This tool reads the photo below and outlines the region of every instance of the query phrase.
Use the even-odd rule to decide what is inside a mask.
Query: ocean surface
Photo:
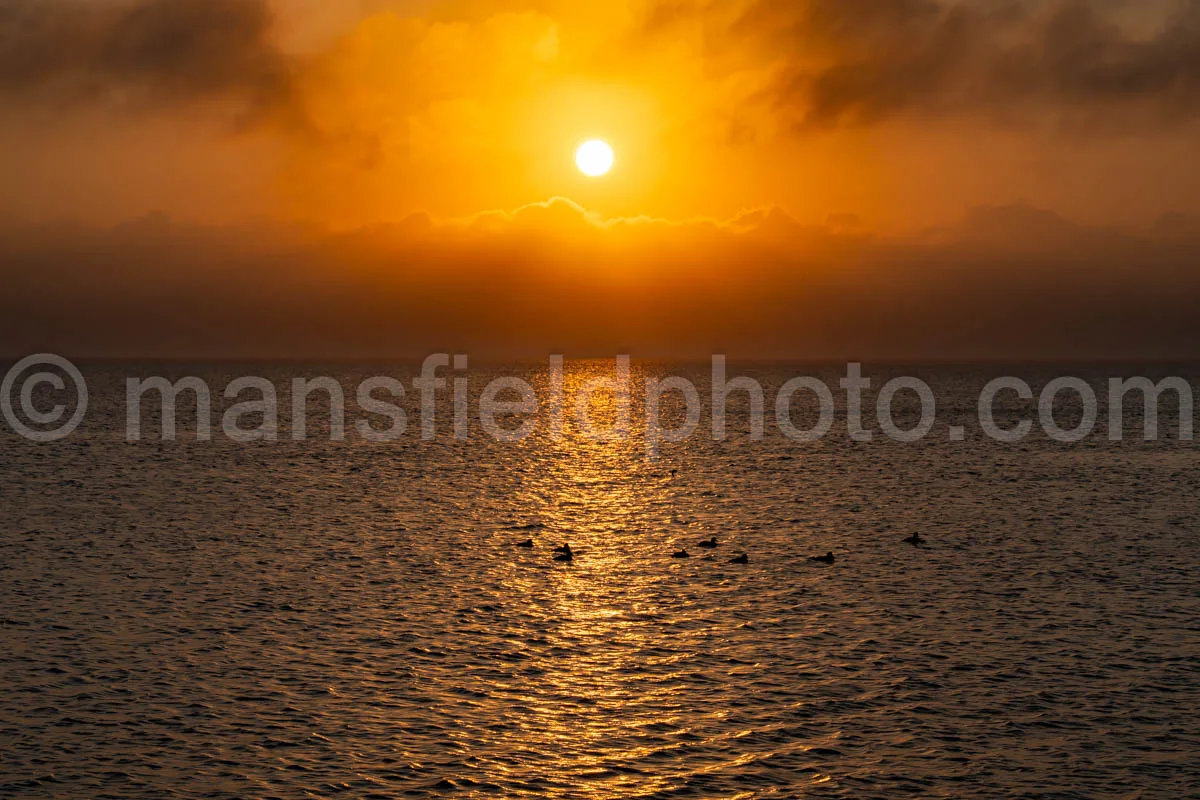
[[[437,438],[421,441],[417,392],[407,394],[408,432],[395,442],[331,441],[328,409],[314,396],[307,441],[291,442],[284,409],[279,442],[202,441],[182,398],[178,440],[165,443],[151,421],[139,442],[126,441],[125,378],[198,375],[213,385],[214,419],[228,404],[220,390],[237,375],[263,375],[285,389],[294,376],[332,375],[348,387],[377,372],[412,381],[415,365],[84,364],[92,403],[81,430],[61,442],[31,444],[0,425],[0,798],[402,798],[422,796],[604,798],[1185,798],[1200,794],[1200,451],[1178,437],[1178,407],[1165,397],[1160,441],[1142,441],[1140,407],[1124,413],[1133,435],[1110,442],[1103,401],[1096,434],[1069,444],[1039,434],[1007,445],[981,435],[974,410],[979,390],[992,377],[1018,374],[1036,388],[1057,375],[1080,375],[1104,394],[1107,376],[1184,374],[1200,396],[1196,366],[864,367],[878,385],[889,373],[922,375],[938,397],[938,423],[921,442],[851,441],[844,428],[843,367],[729,366],[767,385],[766,437],[751,439],[747,395],[731,397],[726,441],[701,432],[648,458],[636,407],[629,441],[595,441],[571,426],[558,438],[541,428],[522,443],[495,442],[472,423],[467,441],[454,440],[448,387],[439,393]],[[821,375],[838,397],[838,424],[819,442],[792,442],[773,424],[773,392],[790,376]],[[526,364],[470,370],[471,401],[491,375],[521,375],[544,388],[545,366]],[[708,395],[707,366],[635,363],[635,388],[649,375],[687,375]],[[612,363],[568,362],[568,397],[590,376],[612,374]],[[1001,397],[998,423],[1036,419],[1036,402]],[[897,421],[913,422],[913,396],[897,396]],[[567,542],[577,554],[573,563],[554,562],[551,548]],[[1065,426],[1081,412],[1067,400],[1057,410]],[[721,542],[710,561],[697,542],[713,535]],[[595,409],[607,420],[614,407],[601,396]],[[664,402],[664,414],[678,422],[680,404]],[[927,541],[919,549],[902,541],[916,531]],[[833,566],[809,560],[832,550]]]

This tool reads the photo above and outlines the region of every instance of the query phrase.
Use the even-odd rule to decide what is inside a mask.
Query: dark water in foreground
[[[0,434],[0,797],[90,798],[497,797],[1181,798],[1200,792],[1200,454],[1192,443],[1129,441],[994,443],[973,433],[961,444],[948,441],[945,425],[970,419],[978,385],[1005,371],[936,370],[931,378],[944,409],[933,433],[921,443],[852,443],[838,427],[820,443],[795,444],[769,426],[766,441],[748,441],[742,405],[732,409],[729,442],[697,436],[648,462],[640,444],[535,437],[523,443],[420,441],[414,431],[398,442],[124,442],[119,396],[124,371],[92,367],[93,411],[83,431],[63,443],[36,445]],[[579,555],[573,564],[553,563],[549,548],[566,540]],[[704,561],[695,543],[714,534],[722,541],[716,560]],[[831,568],[807,560],[830,549],[839,557]],[[929,540],[919,551],[901,541],[916,530]],[[530,552],[511,545],[528,536],[538,543]],[[746,550],[748,566],[725,563]],[[697,557],[671,560],[681,546]]]

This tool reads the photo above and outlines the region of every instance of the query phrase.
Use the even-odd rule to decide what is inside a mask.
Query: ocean
[[[845,365],[729,365],[765,386],[763,439],[752,437],[750,395],[730,396],[726,440],[712,439],[709,365],[634,361],[630,437],[589,437],[570,422],[583,381],[615,373],[612,361],[566,362],[566,425],[555,433],[539,411],[536,431],[520,442],[495,441],[471,414],[455,438],[452,378],[464,377],[468,409],[492,377],[519,375],[544,394],[550,374],[538,362],[441,370],[433,440],[421,439],[418,364],[223,364],[81,363],[91,402],[81,428],[60,441],[31,443],[0,421],[0,798],[394,798],[422,796],[604,798],[1184,798],[1200,791],[1200,452],[1179,436],[1180,403],[1164,395],[1157,441],[1143,441],[1141,407],[1119,416],[1130,435],[1109,440],[1108,377],[1180,375],[1200,388],[1197,365],[866,365],[877,389],[889,375],[919,375],[937,396],[936,423],[919,442],[881,436],[872,397],[866,404],[870,443],[846,435]],[[285,392],[294,376],[333,376],[350,397],[346,440],[331,437],[329,403],[314,395],[305,441],[292,441],[293,409],[283,402],[277,441],[234,442],[219,432],[225,385],[242,375],[261,375]],[[982,385],[1001,375],[1020,376],[1036,390],[1056,376],[1080,376],[1101,397],[1095,431],[1078,441],[1055,441],[1038,422],[1036,400],[1001,394],[994,417],[1005,430],[1030,419],[1034,430],[1020,441],[1000,442],[980,433],[976,408]],[[128,441],[126,378],[199,376],[212,388],[214,436],[201,439],[191,398],[180,398],[176,440],[164,442],[151,395],[140,441]],[[644,382],[674,374],[697,385],[702,422],[687,440],[646,445]],[[774,398],[787,379],[816,375],[837,398],[833,428],[821,439],[800,442],[778,429]],[[390,442],[367,441],[355,431],[354,385],[379,373],[406,384],[407,432]],[[912,427],[920,407],[911,391],[895,396],[897,427]],[[1065,429],[1087,416],[1068,391],[1052,410]],[[812,392],[793,398],[795,426],[815,423]],[[664,419],[678,426],[687,414],[678,391],[659,404]],[[613,397],[598,396],[594,409],[602,422],[620,418]],[[553,547],[569,542],[574,561],[554,561]]]

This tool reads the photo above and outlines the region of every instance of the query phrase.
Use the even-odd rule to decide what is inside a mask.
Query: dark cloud
[[[293,65],[272,41],[273,16],[266,0],[0,0],[0,97],[11,103],[36,103],[62,105],[100,103],[141,110],[178,106],[211,99],[236,99],[252,117],[285,112],[291,106],[293,91]]]
[[[1195,117],[1200,111],[1200,3],[1191,0],[1150,39],[1141,40],[1104,17],[1102,3],[1085,0],[1066,0],[1035,5],[1006,2],[945,5],[940,14],[923,16],[917,35],[897,37],[882,54],[838,65],[812,77],[812,118],[823,123],[855,115],[869,116],[909,108],[967,110],[981,108],[1006,113],[1042,107],[1068,114],[1144,110],[1163,118]]]
[[[1035,112],[1100,119],[1135,111],[1161,122],[1200,117],[1200,0],[1181,0],[1149,36],[1117,22],[1111,11],[1122,4],[1104,0],[759,0],[731,27],[731,42],[760,41],[781,51],[784,64],[767,96],[802,128],[866,124],[904,114],[991,113],[1009,120]],[[664,17],[704,13],[701,7],[672,4],[652,17],[656,29],[664,28]]]

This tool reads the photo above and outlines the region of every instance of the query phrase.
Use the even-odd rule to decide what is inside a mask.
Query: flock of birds
[[[554,562],[572,562],[575,555],[568,543],[554,548]],[[810,557],[809,561],[832,565],[837,561],[832,551],[823,555]],[[705,550],[716,550],[720,545],[718,538],[714,536],[698,543],[698,547]],[[921,546],[924,540],[915,532],[902,541],[915,547]],[[743,565],[751,563],[748,553],[743,553],[731,559],[727,563]],[[533,549],[535,545],[534,539],[527,539],[515,544],[517,548]],[[685,548],[672,554],[672,558],[679,559],[691,558],[691,555]],[[715,557],[711,555],[705,556],[706,560],[711,560]]]

